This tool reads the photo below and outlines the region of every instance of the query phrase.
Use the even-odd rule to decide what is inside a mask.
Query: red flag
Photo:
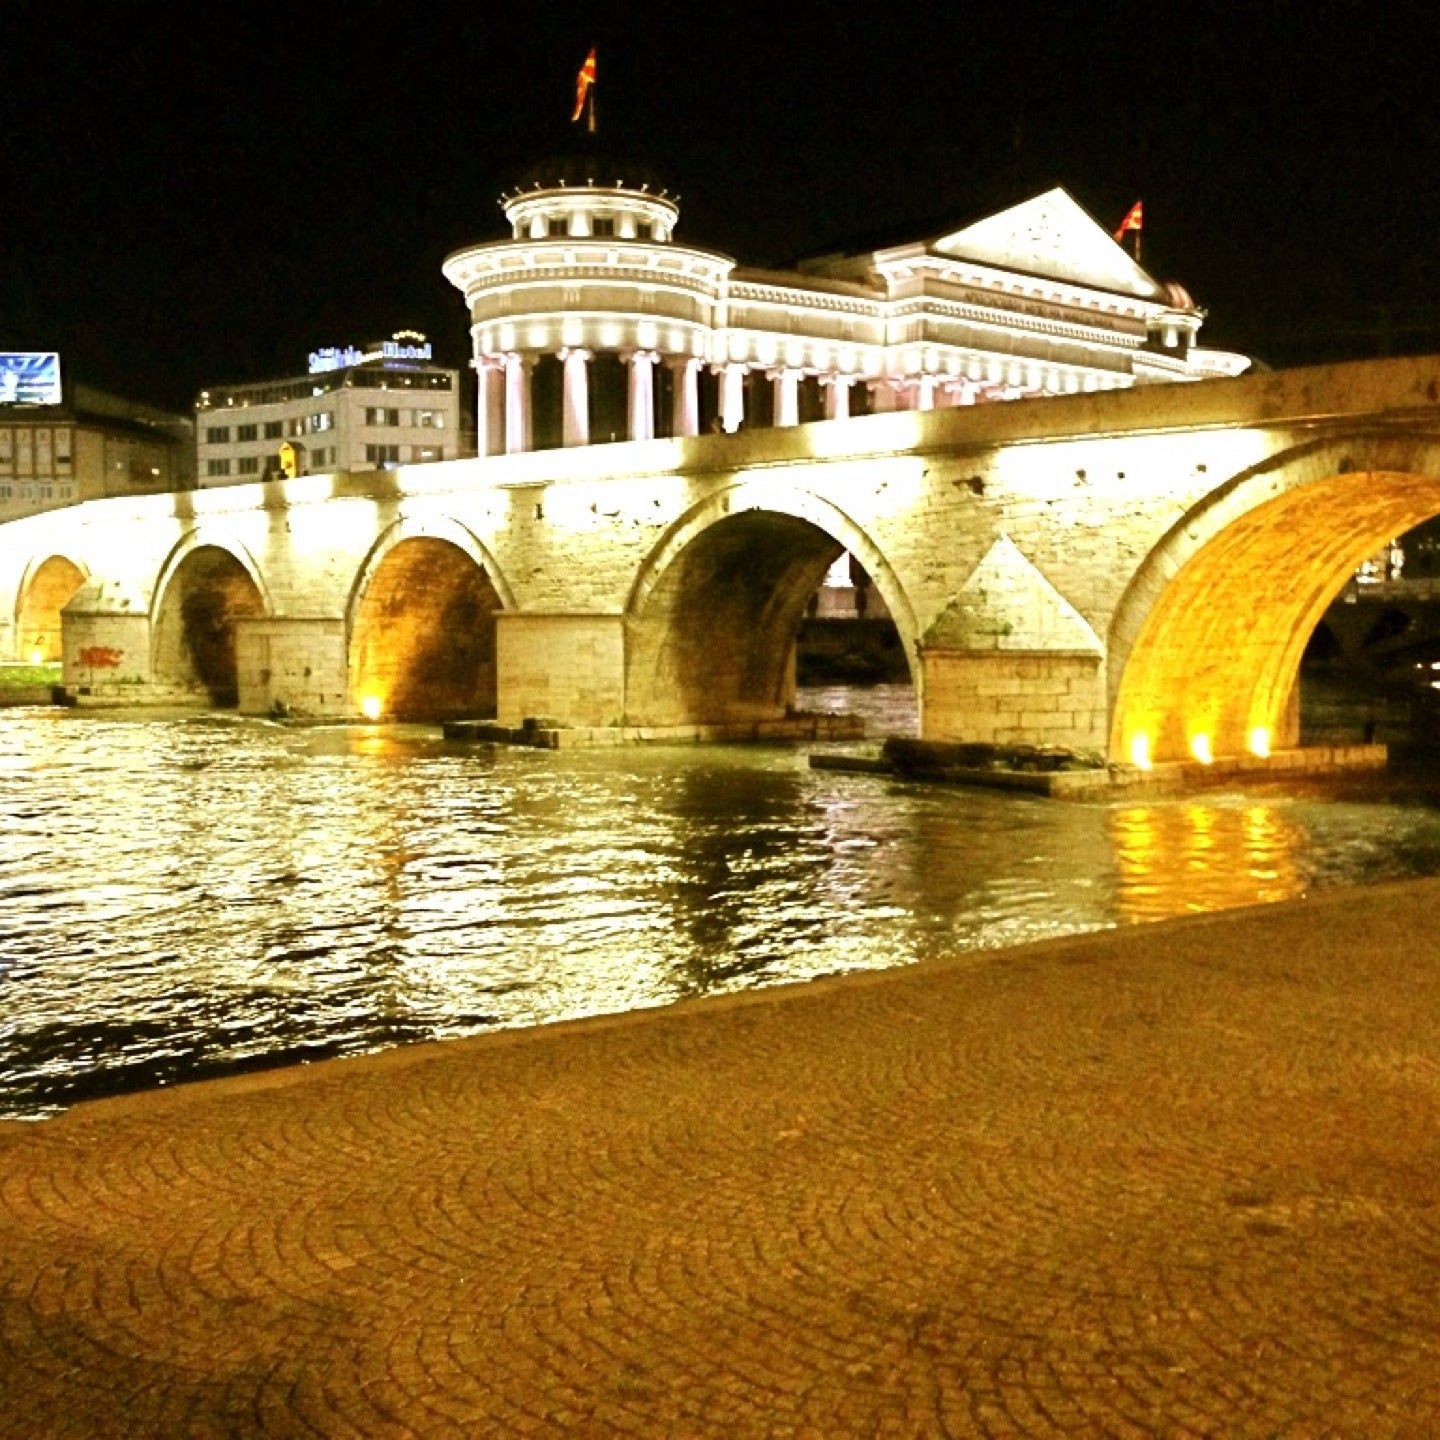
[[[1130,231],[1143,232],[1143,201],[1137,200],[1127,213],[1116,232],[1114,237],[1117,243],[1122,241],[1125,234]]]
[[[590,87],[596,83],[596,52],[593,46],[577,75],[577,90],[575,107],[571,118],[572,123],[579,120],[583,112]]]

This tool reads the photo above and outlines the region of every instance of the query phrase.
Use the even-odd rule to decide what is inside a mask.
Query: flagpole
[[[589,88],[589,95],[588,133],[593,136],[596,132],[596,99],[595,95],[596,85],[592,82]]]

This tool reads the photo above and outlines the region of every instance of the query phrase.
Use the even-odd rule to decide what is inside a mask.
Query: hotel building
[[[311,354],[305,376],[206,389],[196,402],[196,473],[201,487],[251,482],[282,472],[281,447],[288,446],[297,473],[370,470],[457,458],[461,453],[459,372],[431,365],[431,345],[417,332],[403,331],[362,351],[353,347],[320,349]]]

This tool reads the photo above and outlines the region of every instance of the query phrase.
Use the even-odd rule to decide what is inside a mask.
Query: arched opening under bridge
[[[1110,659],[1119,672],[1110,728],[1111,758],[1136,763],[1255,754],[1293,745],[1299,740],[1299,669],[1303,653],[1329,607],[1366,559],[1393,539],[1440,512],[1440,476],[1388,470],[1356,470],[1300,484],[1235,514],[1177,562],[1166,556],[1164,545],[1132,587],[1111,629]],[[1132,632],[1146,584],[1159,590]],[[1179,548],[1193,523],[1189,517],[1172,533]]]
[[[777,719],[801,707],[863,714],[863,707],[846,701],[839,681],[828,703],[815,704],[816,690],[806,687],[803,706],[797,706],[797,643],[807,619],[814,620],[829,590],[844,589],[842,624],[864,621],[859,608],[898,636],[884,673],[904,687],[910,684],[911,649],[893,614],[903,599],[873,546],[818,512],[813,518],[763,507],[703,515],[680,527],[636,589],[627,616],[626,717],[631,725],[744,724]],[[848,586],[826,586],[839,561]],[[860,625],[851,638],[834,643],[862,648]],[[863,684],[875,675],[854,675],[849,683]]]
[[[62,653],[61,611],[84,582],[85,576],[80,567],[66,557],[57,554],[49,556],[28,577],[21,595],[16,617],[17,659],[32,664],[46,664],[60,661]]]
[[[439,720],[461,717],[493,717],[496,707],[496,615],[503,603],[485,568],[455,542],[433,536],[416,536],[399,540],[385,552],[366,579],[353,609],[349,653],[350,697],[355,710],[372,718]]]
[[[157,613],[152,653],[152,674],[157,682],[205,692],[211,704],[221,708],[233,707],[239,702],[235,634],[236,621],[265,615],[265,604],[258,585],[244,564],[233,553],[216,545],[199,545],[185,555],[169,578]]]

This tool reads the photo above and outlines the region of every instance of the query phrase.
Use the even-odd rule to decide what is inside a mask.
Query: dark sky
[[[452,365],[468,355],[464,306],[438,269],[450,249],[504,235],[495,197],[533,161],[567,148],[574,75],[590,43],[598,45],[600,138],[617,151],[648,159],[683,197],[678,238],[720,249],[749,264],[781,262],[869,233],[916,239],[1060,183],[1108,227],[1143,196],[1146,268],[1183,281],[1210,314],[1205,339],[1250,350],[1276,363],[1440,347],[1440,27],[1430,6],[1395,3],[1011,3],[752,3],[622,4],[291,0],[285,4],[0,2],[0,348],[58,349],[70,378],[186,409],[201,386],[299,372],[310,349],[421,328]]]

